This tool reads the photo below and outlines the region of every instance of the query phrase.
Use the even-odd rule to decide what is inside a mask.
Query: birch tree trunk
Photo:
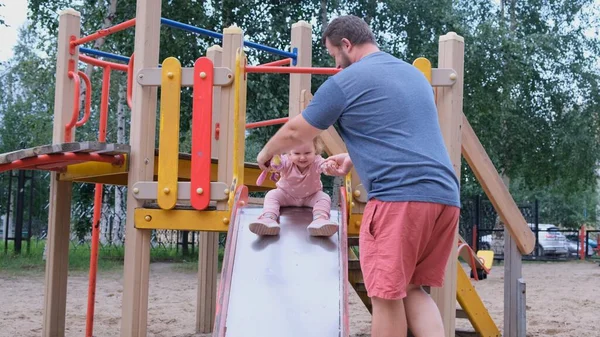
[[[118,243],[122,244],[124,236],[125,214],[123,207],[123,191],[124,187],[119,186],[115,186],[115,197],[112,238],[113,243]],[[126,85],[120,82],[119,87],[119,91],[117,113],[117,144],[126,144],[125,129],[125,110],[127,106],[126,99]]]

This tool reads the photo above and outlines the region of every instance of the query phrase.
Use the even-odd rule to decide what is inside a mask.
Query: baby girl
[[[272,159],[269,168],[275,171],[280,177],[276,184],[277,188],[269,191],[265,196],[263,212],[256,220],[249,225],[249,230],[258,235],[279,235],[280,227],[278,222],[280,207],[291,206],[299,207],[306,206],[313,208],[313,220],[307,228],[310,236],[330,236],[338,232],[338,225],[330,220],[331,199],[322,189],[321,175],[322,171],[321,165],[326,161],[320,155],[323,147],[317,136],[313,142],[300,145],[294,148],[287,154],[281,155],[279,160]]]

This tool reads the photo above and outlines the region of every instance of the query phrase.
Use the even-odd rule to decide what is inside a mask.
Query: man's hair
[[[339,47],[343,38],[347,39],[354,45],[360,45],[368,43],[376,44],[375,36],[368,25],[365,21],[353,15],[346,15],[344,16],[340,16],[331,21],[323,33],[322,40],[324,46],[327,38],[333,46]]]

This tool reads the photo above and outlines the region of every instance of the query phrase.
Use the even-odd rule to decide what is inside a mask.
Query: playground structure
[[[274,184],[267,180],[259,187],[254,183],[261,173],[256,165],[244,163],[245,129],[286,122],[286,118],[246,124],[246,89],[252,73],[281,73],[290,75],[289,117],[295,117],[310,101],[311,74],[334,75],[339,69],[311,67],[312,49],[312,27],[304,21],[292,25],[290,53],[279,51],[286,59],[259,66],[248,66],[243,46],[258,47],[243,40],[242,29],[231,26],[215,36],[223,40],[221,46],[213,46],[189,68],[182,68],[177,59],[169,57],[158,67],[159,34],[161,23],[180,28],[192,27],[160,17],[161,0],[138,1],[136,18],[81,39],[79,13],[69,9],[60,13],[53,144],[0,155],[0,170],[25,169],[52,170],[43,336],[64,336],[65,322],[71,186],[73,181],[97,183],[94,216],[87,335],[92,336],[98,221],[102,184],[127,184],[127,218],[121,336],[146,336],[148,301],[150,233],[152,229],[170,229],[200,231],[197,332],[211,332],[216,336],[231,336],[242,321],[235,321],[235,311],[245,304],[239,298],[240,292],[259,293],[261,289],[244,287],[243,278],[253,276],[251,268],[236,270],[244,265],[238,252],[246,252],[251,242],[244,235],[248,217],[254,213],[249,205],[248,191],[272,188]],[[418,58],[413,64],[422,71],[435,90],[440,124],[456,174],[460,175],[462,153],[500,215],[508,232],[505,277],[505,313],[504,336],[525,336],[524,283],[521,278],[520,256],[534,250],[534,237],[462,111],[464,40],[453,32],[440,37],[438,67],[433,69],[428,59]],[[340,304],[335,309],[336,336],[348,336],[347,284],[352,285],[370,311],[370,302],[365,291],[358,258],[348,246],[356,245],[367,194],[353,171],[346,178],[337,215],[342,229],[333,239],[333,247],[324,254],[339,275],[326,289],[338,293],[331,300]],[[457,303],[480,336],[501,336],[499,331],[458,261],[459,251],[464,254],[464,246],[460,245],[449,261],[445,287],[429,290],[442,314],[447,336],[463,335],[455,330]],[[80,77],[90,89],[92,83],[76,70],[79,60],[105,68],[98,142],[75,142],[75,129],[89,119],[89,104],[81,121],[77,121]],[[130,144],[105,144],[108,91],[106,78],[112,69],[128,72],[128,100],[131,107]],[[104,36],[135,26],[135,57],[126,58],[128,65],[103,61],[79,54],[85,52],[104,57],[112,57],[79,46],[100,36]],[[190,155],[179,153],[179,100],[182,86],[193,86],[192,150]],[[329,155],[346,151],[344,143],[333,127],[321,134]],[[228,232],[222,279],[216,291],[218,232]],[[158,85],[161,89],[159,145],[155,150],[156,105]],[[256,256],[272,256],[276,246],[288,253],[282,242],[254,252]],[[289,228],[301,228],[303,215],[289,212]],[[286,281],[299,275],[282,272],[279,276]],[[475,252],[466,250],[473,265],[481,260],[473,258]],[[294,230],[281,238],[293,242]],[[305,290],[301,294],[308,297],[321,295]],[[200,34],[208,31],[194,28]]]

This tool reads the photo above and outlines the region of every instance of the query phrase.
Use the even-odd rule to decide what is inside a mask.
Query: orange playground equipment
[[[260,186],[255,183],[262,173],[256,164],[244,162],[245,136],[246,129],[285,123],[287,118],[246,124],[246,85],[256,73],[276,73],[289,75],[289,118],[298,115],[311,99],[311,75],[334,75],[339,69],[312,67],[312,26],[303,20],[292,25],[290,52],[278,51],[285,59],[262,65],[248,65],[243,46],[270,48],[245,41],[242,29],[229,26],[220,34],[161,18],[161,0],[138,0],[136,18],[85,37],[80,37],[81,14],[69,8],[61,12],[59,26],[53,136],[52,144],[0,155],[0,171],[19,169],[52,170],[51,181],[43,328],[43,336],[64,336],[72,182],[96,183],[96,190],[86,336],[92,336],[99,216],[103,184],[127,185],[127,210],[121,336],[147,336],[150,233],[155,229],[200,231],[196,330],[201,333],[214,332],[215,336],[228,336],[228,316],[239,294],[232,288],[242,275],[239,251],[247,248],[242,240],[243,219],[253,212],[247,191],[265,191],[275,186],[269,179],[262,179]],[[439,37],[439,55],[436,69],[428,59],[420,58],[412,62],[429,80],[434,91],[444,138],[457,175],[461,173],[461,155],[465,157],[508,229],[505,280],[505,309],[504,336],[525,336],[525,284],[521,277],[521,255],[530,253],[534,247],[534,237],[463,112],[464,40],[451,32]],[[339,327],[336,336],[348,336],[347,284],[352,286],[370,311],[370,303],[362,279],[359,260],[351,248],[357,245],[362,213],[366,203],[366,193],[357,175],[353,172],[346,177],[337,218],[342,227],[328,260],[339,273],[330,291],[337,292]],[[501,336],[500,332],[458,261],[461,255],[487,272],[491,267],[487,260],[483,264],[460,244],[447,265],[447,281],[443,288],[428,290],[442,312],[447,336],[466,335],[455,329],[456,317],[468,318],[479,336]],[[175,57],[158,60],[160,24],[191,30],[220,37],[222,43],[211,47],[189,68],[184,68]],[[130,144],[107,144],[105,140],[108,111],[108,79],[112,70],[128,72],[128,102],[131,108]],[[89,119],[89,97],[83,118],[79,120],[79,87],[83,81],[89,90],[93,85],[77,67],[80,61],[104,68],[101,110],[98,141],[76,141],[76,129]],[[87,53],[106,58],[111,55],[86,49],[81,45],[133,26],[135,30],[134,56],[121,58],[128,64],[110,62],[82,54]],[[180,96],[182,87],[193,87],[192,154],[179,153]],[[333,127],[321,133],[329,155],[345,152],[345,145]],[[222,282],[217,292],[217,252],[219,232],[228,232]],[[161,86],[159,132],[156,136],[157,90]],[[302,221],[302,214],[290,213],[290,221]]]

